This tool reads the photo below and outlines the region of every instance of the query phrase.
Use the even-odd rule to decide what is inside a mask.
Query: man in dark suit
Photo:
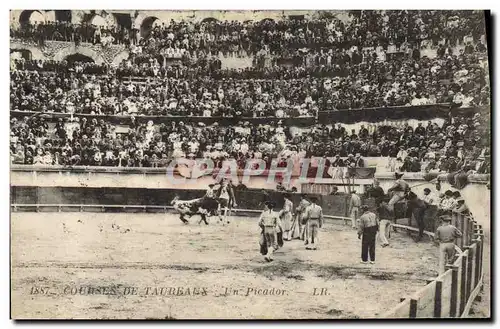
[[[346,167],[356,167],[356,161],[353,154],[351,153],[349,153],[347,157],[348,158],[344,160],[344,163]]]
[[[344,162],[342,158],[340,158],[340,154],[336,154],[335,158],[331,164],[331,166],[336,167],[343,167],[345,166]]]
[[[477,173],[481,174],[485,174],[490,172],[490,156],[479,156],[478,159],[479,161],[476,162],[475,169]]]
[[[361,157],[361,154],[360,153],[356,153],[355,159],[354,163],[355,161],[355,167],[361,168],[364,167],[364,161]]]
[[[422,125],[422,123],[418,123],[418,125],[414,132],[416,133],[414,134],[421,135],[425,135],[426,130],[425,129]]]
[[[367,196],[375,199],[375,203],[378,209],[384,198],[385,194],[385,193],[381,186],[380,185],[379,181],[374,179],[373,185],[367,191]]]
[[[419,231],[418,236],[414,239],[416,243],[417,242],[421,241],[423,237],[424,227],[425,227],[424,218],[425,211],[427,207],[426,203],[422,200],[414,193],[410,191],[408,195],[408,207],[411,209],[412,217],[416,220]]]
[[[362,139],[366,139],[367,138],[369,133],[367,128],[364,127],[364,125],[361,125],[359,133],[359,137]]]

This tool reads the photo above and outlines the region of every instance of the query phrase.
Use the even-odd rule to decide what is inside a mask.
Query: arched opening
[[[56,21],[63,22],[71,22],[72,15],[70,10],[55,10],[55,17]]]
[[[151,31],[155,26],[160,24],[160,20],[156,17],[155,17],[149,16],[151,17],[146,17],[143,21],[141,25],[141,32],[140,30],[141,36],[142,38],[146,38],[150,36]]]
[[[132,26],[132,19],[130,15],[130,14],[113,13],[114,16],[118,25],[119,26],[126,29],[130,30]]]
[[[19,23],[22,25],[30,24],[41,23],[45,22],[45,18],[43,14],[40,11],[36,10],[24,10],[20,15],[19,19]]]
[[[261,20],[260,23],[263,24],[273,24],[275,23],[274,19],[269,18],[265,18]]]
[[[211,23],[218,22],[218,20],[217,19],[212,17],[209,17],[204,19],[200,22],[203,23]]]
[[[32,54],[30,50],[24,49],[11,49],[10,54],[11,59],[20,59],[31,60],[32,58]]]
[[[70,64],[71,64],[75,62],[81,62],[92,63],[96,62],[90,57],[79,53],[75,53],[67,56],[63,59],[66,61]]]
[[[337,20],[337,14],[333,12],[329,11],[320,11],[318,14],[319,18],[322,19],[332,19]]]

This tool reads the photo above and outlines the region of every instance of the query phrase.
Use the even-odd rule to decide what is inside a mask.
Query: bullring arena
[[[274,263],[266,263],[258,251],[258,233],[257,218],[236,216],[231,218],[231,224],[223,226],[213,219],[209,225],[198,225],[194,217],[189,225],[183,225],[175,214],[111,213],[12,213],[12,304],[15,318],[34,317],[45,313],[56,319],[72,313],[76,319],[101,318],[185,318],[269,318],[293,319],[308,318],[371,318],[379,316],[399,302],[399,298],[415,291],[426,284],[426,280],[436,275],[437,261],[436,248],[429,243],[416,244],[406,234],[392,234],[390,247],[378,247],[376,265],[359,264],[360,242],[351,228],[333,220],[327,220],[321,235],[320,248],[316,251],[306,250],[300,240],[287,241],[282,249],[276,251]],[[48,295],[33,295],[30,299],[20,298],[31,286],[50,287]],[[118,295],[89,294],[88,287],[115,287]],[[137,287],[139,296],[123,295],[121,288]],[[171,288],[191,289],[191,295],[176,296],[179,290],[167,291]],[[193,289],[205,288],[209,295],[194,294]],[[284,295],[271,294],[272,289],[285,291]],[[224,296],[227,287],[231,291],[229,296]],[[73,287],[84,290],[75,294]],[[234,290],[239,290],[239,295],[232,295]],[[324,295],[318,295],[325,289]]]
[[[490,318],[491,118],[487,22],[490,13],[478,10],[227,11],[75,10],[14,10],[10,12],[10,106],[11,318],[19,319],[267,319]],[[288,227],[294,214],[314,228],[321,226],[320,206],[324,217],[316,250],[307,250],[303,240],[286,241],[272,256],[260,254],[261,243],[270,248],[282,220]],[[214,206],[233,207],[227,222],[211,217],[207,226],[198,220]],[[362,243],[367,250],[380,220],[374,264],[361,255]],[[273,202],[282,219],[267,211],[266,225],[258,226],[260,213]],[[178,212],[195,214],[183,224]]]

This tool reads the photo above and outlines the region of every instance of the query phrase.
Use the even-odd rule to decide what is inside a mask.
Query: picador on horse
[[[384,203],[380,206],[388,212],[389,217],[396,221],[395,207],[396,203],[402,202],[402,201],[406,203],[407,196],[410,191],[409,185],[406,181],[402,179],[403,174],[395,172],[395,181],[393,186],[387,190],[390,197],[388,204]]]
[[[232,208],[232,206],[236,206],[234,194],[234,189],[232,184],[226,180],[221,180],[220,184],[210,184],[204,196],[201,198],[190,200],[179,200],[178,195],[173,199],[171,203],[176,211],[179,212],[181,221],[186,224],[188,223],[186,216],[200,215],[202,219],[198,222],[204,221],[207,226],[208,224],[207,217],[218,216],[220,221],[226,221],[227,214]],[[224,215],[221,216],[222,210]],[[230,223],[228,219],[226,223]]]

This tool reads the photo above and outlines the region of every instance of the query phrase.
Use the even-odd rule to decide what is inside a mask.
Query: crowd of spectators
[[[97,119],[77,118],[67,121],[60,118],[56,124],[50,124],[41,116],[25,117],[19,121],[14,117],[11,122],[11,161],[16,164],[55,165],[117,166],[126,167],[166,167],[174,158],[212,158],[219,168],[225,159],[235,159],[242,169],[248,159],[263,159],[271,166],[271,160],[276,158],[284,161],[289,158],[296,161],[302,158],[320,157],[329,158],[326,167],[361,167],[359,159],[363,157],[387,157],[392,170],[412,172],[454,172],[458,171],[486,173],[489,169],[489,136],[486,117],[477,114],[472,118],[450,117],[441,126],[431,120],[425,125],[420,123],[414,128],[406,123],[401,126],[360,127],[349,132],[342,124],[330,126],[319,124],[308,128],[286,127],[278,120],[265,124],[254,125],[245,120],[229,127],[220,126],[216,123],[208,126],[203,123],[175,122],[156,124],[152,120],[141,122],[132,117],[127,131],[117,132],[116,126]]]
[[[292,117],[316,117],[318,112],[376,107],[421,105],[450,103],[457,107],[488,106],[490,97],[488,69],[479,59],[485,55],[483,12],[476,11],[350,11],[348,21],[325,17],[314,19],[265,20],[260,22],[173,22],[156,25],[147,33],[119,28],[65,23],[22,24],[18,29],[11,29],[11,38],[31,39],[42,44],[46,40],[98,43],[102,44],[121,43],[130,47],[130,57],[118,65],[98,64],[92,62],[16,59],[11,61],[10,107],[11,111],[34,111],[35,115],[11,122],[11,161],[16,164],[121,166],[126,167],[166,167],[174,157],[212,157],[220,166],[224,159],[236,159],[241,168],[249,158],[279,159],[321,156],[336,158],[327,164],[334,167],[358,166],[360,157],[388,157],[391,170],[452,172],[457,171],[487,172],[489,168],[489,120],[483,116],[449,118],[442,127],[430,122],[425,126],[385,126],[348,132],[341,124],[332,126],[320,124],[301,130],[283,125],[282,119]],[[235,123],[233,127],[185,123],[158,124],[154,121],[141,122],[140,115],[197,117],[231,117]],[[130,116],[129,132],[122,132],[105,119],[88,119],[72,115],[68,122],[61,118],[54,127],[44,120],[53,113],[74,113]],[[253,67],[234,69],[223,68],[219,54],[254,54]],[[436,57],[420,56],[420,46],[425,45],[436,49]],[[271,118],[267,125],[253,125],[244,119],[253,117]],[[460,51],[452,49],[458,44],[462,45]]]
[[[21,24],[16,28],[11,27],[10,32],[10,38],[21,39],[33,42],[39,45],[43,45],[47,40],[52,41],[58,41],[73,42],[77,45],[83,42],[87,43],[107,45],[120,43],[128,46],[138,41],[134,31],[120,26],[111,26],[107,27],[94,25],[87,22],[80,24],[74,24],[69,22],[59,21],[50,21],[46,22],[26,22]]]
[[[152,25],[150,30],[144,30],[144,26],[127,29],[115,24],[107,26],[97,26],[90,23],[74,24],[67,22],[40,22],[36,24],[27,22],[16,28],[11,28],[11,37],[31,40],[42,43],[46,40],[103,43],[118,43],[143,47],[145,52],[156,54],[173,49],[182,49],[188,51],[202,50],[214,54],[240,53],[255,54],[264,49],[273,54],[282,54],[297,49],[308,48],[317,51],[327,48],[347,49],[353,47],[382,47],[386,49],[391,46],[399,47],[402,43],[418,44],[423,40],[429,40],[434,46],[443,40],[446,45],[478,41],[484,31],[484,15],[483,11],[407,10],[392,10],[380,11],[364,10],[362,11],[349,11],[349,19],[341,20],[325,12],[318,12],[317,18],[305,19],[287,19],[276,21],[269,19],[258,21],[231,21],[205,20],[201,22],[185,21],[172,21]]]
[[[99,76],[48,74],[40,74],[36,72],[16,71],[11,74],[11,109],[17,111],[27,111],[121,115],[158,115],[248,117],[287,117],[312,116],[318,111],[318,107],[305,93],[301,80],[274,80],[256,81],[246,80],[214,81],[206,77],[188,80],[170,78],[160,81],[137,84],[123,82],[112,76]]]
[[[264,20],[259,22],[215,21],[196,23],[184,21],[156,24],[150,32],[131,46],[130,58],[116,66],[96,63],[42,61],[17,59],[12,65],[11,109],[24,109],[105,114],[201,115],[212,116],[216,113],[225,116],[312,116],[319,110],[329,110],[392,106],[420,105],[452,102],[464,107],[489,104],[488,72],[478,59],[487,51],[480,39],[484,32],[484,19],[482,11],[404,11],[349,11],[350,19],[345,21],[330,17],[311,19]],[[66,22],[51,22],[36,25],[21,24],[20,28],[12,31],[12,37],[26,37],[33,33],[42,33],[45,39],[73,40],[76,35],[88,42],[100,27],[84,24],[78,27]],[[283,64],[278,57],[272,57],[266,65],[255,55],[253,67],[237,69],[224,69],[217,53],[240,47],[255,53],[279,53],[281,57],[293,56],[293,61]],[[421,57],[418,48],[422,40],[438,47],[436,58]],[[120,81],[128,77],[153,78],[146,86],[130,84]],[[175,65],[164,65],[168,56],[179,57]],[[451,48],[458,43],[466,44],[457,55]],[[404,53],[400,56],[386,56],[396,48]],[[116,33],[115,27],[103,34]],[[115,41],[126,37],[116,36]],[[86,106],[87,99],[93,106]]]
[[[489,105],[489,88],[487,68],[480,65],[476,53],[430,58],[383,61],[370,60],[357,64],[348,62],[308,71],[305,67],[226,70],[218,69],[208,70],[206,76],[193,66],[160,66],[156,60],[142,66],[126,61],[117,67],[103,64],[75,62],[34,61],[19,59],[15,61],[11,71],[11,110],[21,110],[87,113],[91,114],[219,116],[244,117],[275,116],[279,118],[303,116],[313,116],[320,110],[337,110],[375,107],[421,105],[441,103],[453,103],[463,107]],[[141,75],[150,80],[136,83],[128,81],[127,77]]]

